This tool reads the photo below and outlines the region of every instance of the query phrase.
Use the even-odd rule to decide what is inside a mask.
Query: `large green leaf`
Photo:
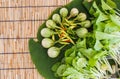
[[[30,39],[29,42],[29,46],[31,58],[32,58],[33,62],[40,73],[42,75],[47,79],[56,79],[53,74],[51,70],[51,66],[54,64],[55,60],[53,59],[51,59],[47,56],[46,51],[40,44],[39,42],[36,42],[32,39]]]
[[[55,58],[53,59],[48,57],[47,53],[47,49],[43,48],[41,45],[41,40],[43,39],[41,35],[40,34],[41,29],[47,26],[45,26],[45,21],[39,28],[38,30],[37,37],[38,41],[37,42],[32,39],[29,40],[29,47],[31,58],[33,62],[34,63],[36,68],[41,75],[46,79],[59,79],[57,78],[56,78],[51,70],[52,65],[60,60],[63,55],[63,54],[66,49],[65,49],[61,51],[61,55],[57,58]],[[82,0],[73,0],[72,2],[64,6],[62,6],[68,8],[69,11],[72,10],[70,9],[75,7],[79,9],[79,11],[87,13],[89,17],[89,14],[87,12],[88,7],[92,6],[90,5],[86,2],[84,4],[86,5],[84,6],[89,5],[85,8],[82,3],[84,1]],[[62,7],[58,8],[54,11],[53,12],[48,19],[50,19],[53,14],[55,13],[59,13],[59,9]],[[119,0],[118,1],[120,2]]]

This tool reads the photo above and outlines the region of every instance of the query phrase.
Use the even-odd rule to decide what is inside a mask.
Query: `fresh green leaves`
[[[64,72],[69,74],[62,75],[60,78],[67,78],[70,76],[70,78],[73,78],[71,75],[74,75],[74,73],[70,73],[72,71],[68,70],[70,71],[66,70],[71,68],[71,70],[75,71],[76,74],[78,74],[84,79],[97,78],[104,78],[106,75],[114,74],[114,68],[112,68],[112,64],[110,64],[109,60],[105,57],[110,56],[111,56],[111,54],[109,50],[112,50],[109,48],[111,45],[113,46],[119,42],[120,36],[119,21],[119,17],[120,16],[116,15],[116,11],[113,9],[117,7],[116,6],[113,1],[109,1],[105,2],[106,1],[102,0],[100,1],[99,1],[101,5],[98,5],[98,2],[96,1],[93,2],[93,5],[91,9],[90,10],[90,14],[95,17],[92,18],[93,23],[92,32],[89,32],[89,30],[86,34],[86,30],[82,31],[84,30],[81,31],[81,28],[76,30],[76,32],[79,37],[77,42],[72,48],[68,49],[65,53],[64,59],[64,63],[63,64],[67,65],[67,66],[63,73],[65,73]],[[113,53],[117,53],[118,54],[113,54],[112,52],[112,57],[115,55],[114,59],[118,62],[119,65],[119,61],[115,58],[119,53],[120,55],[119,51],[117,51]],[[87,78],[83,75],[89,75],[88,74],[92,76],[87,76]],[[110,7],[110,4],[114,6],[112,7]],[[92,39],[92,41],[90,40],[86,40],[88,39]],[[108,74],[107,71],[111,72]],[[74,77],[75,78],[77,78],[77,75]],[[116,57],[119,58],[120,58],[120,57]],[[82,62],[83,60],[83,64]]]
[[[112,51],[107,54],[109,54],[109,56],[113,56],[112,57],[118,64],[120,63],[117,59],[116,61],[116,57],[118,60],[120,57],[119,58],[118,53],[120,53],[118,48],[120,43],[120,18],[119,8],[117,2],[120,2],[117,0],[113,0],[115,1],[109,0],[101,0],[99,4],[98,5],[97,1],[94,1],[90,11],[91,15],[94,16],[94,20],[93,22],[94,26],[94,30],[93,28],[95,34],[96,42],[95,46],[93,47],[97,50],[98,50],[102,49]],[[104,45],[103,42],[100,41],[104,41]],[[110,48],[113,47],[115,48]],[[112,52],[112,55],[111,53]]]

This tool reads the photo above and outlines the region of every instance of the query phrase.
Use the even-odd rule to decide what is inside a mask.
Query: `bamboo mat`
[[[39,26],[40,25],[45,21],[50,14],[56,8],[66,4],[71,1],[69,0],[0,0],[0,79],[43,79],[43,77],[39,75],[39,74],[35,68],[31,60],[28,48],[28,42],[29,38],[36,38],[36,34]]]

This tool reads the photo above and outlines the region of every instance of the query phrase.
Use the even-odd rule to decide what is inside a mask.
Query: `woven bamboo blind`
[[[56,8],[66,4],[71,1],[69,0],[0,0],[0,79],[42,79],[44,78],[40,76],[34,66],[31,60],[28,48],[28,42],[29,38],[33,38],[36,39],[36,35],[39,25],[40,25],[45,21],[52,11]]]

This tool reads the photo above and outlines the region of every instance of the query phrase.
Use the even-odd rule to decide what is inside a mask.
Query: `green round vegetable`
[[[58,24],[62,23],[61,22],[61,18],[59,14],[55,14],[52,16],[52,20],[56,22]]]
[[[68,13],[68,12],[67,8],[61,8],[60,11],[60,15],[63,17],[67,17]]]
[[[54,21],[52,20],[47,20],[46,22],[46,26],[51,29],[54,29],[58,27]]]
[[[60,51],[60,48],[56,47],[50,47],[47,52],[49,57],[51,58],[55,58],[59,55]]]
[[[73,17],[77,16],[79,12],[77,8],[72,8],[70,12],[70,16]]]
[[[86,37],[86,35],[88,32],[89,31],[85,28],[80,28],[76,30],[76,33],[78,37],[82,38]]]
[[[48,48],[54,45],[54,41],[52,39],[48,38],[44,38],[42,41],[42,45],[44,48]]]
[[[51,37],[54,33],[51,29],[47,28],[43,28],[41,31],[41,36],[46,37]]]
[[[84,13],[80,13],[76,18],[76,20],[81,21],[83,21],[87,19],[87,15]]]
[[[81,22],[81,24],[79,24],[83,27],[88,28],[91,26],[91,22],[88,20],[84,20],[86,21]]]

